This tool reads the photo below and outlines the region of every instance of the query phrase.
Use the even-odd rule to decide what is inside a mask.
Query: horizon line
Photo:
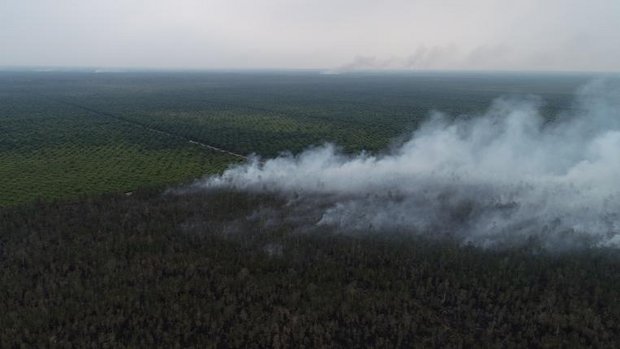
[[[109,66],[82,66],[60,65],[0,65],[0,72],[72,72],[95,73],[119,73],[160,72],[164,73],[181,72],[313,72],[325,75],[337,75],[363,73],[415,73],[469,73],[542,74],[562,74],[591,75],[620,74],[620,71],[594,70],[572,70],[530,69],[418,69],[402,68],[398,69],[387,68],[383,69],[371,68],[342,69],[340,68],[303,68],[281,67],[257,67],[253,68],[247,67],[216,67],[212,68],[204,67],[135,67]]]

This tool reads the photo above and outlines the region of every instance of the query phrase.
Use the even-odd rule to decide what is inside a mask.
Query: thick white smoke
[[[363,153],[356,156],[343,155],[332,144],[308,150],[296,156],[286,155],[264,161],[254,159],[248,163],[230,168],[221,175],[206,179],[198,185],[209,188],[223,187],[258,192],[275,192],[289,198],[291,203],[307,200],[300,210],[318,210],[314,224],[349,231],[408,232],[454,236],[464,242],[484,246],[491,246],[535,241],[549,247],[598,246],[620,246],[620,90],[616,85],[598,81],[580,89],[572,108],[550,120],[540,116],[540,99],[532,97],[517,99],[501,98],[495,101],[484,115],[450,117],[436,112],[413,134],[410,140],[387,155],[371,155]]]

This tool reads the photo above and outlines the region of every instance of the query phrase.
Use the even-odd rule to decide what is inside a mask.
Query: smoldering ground
[[[579,89],[570,108],[551,118],[541,116],[542,99],[530,96],[497,98],[484,114],[451,116],[435,111],[408,140],[387,154],[379,155],[364,153],[349,156],[330,144],[309,149],[298,155],[284,154],[276,158],[263,160],[257,158],[230,168],[221,175],[206,178],[194,184],[191,189],[214,190],[229,189],[254,193],[271,193],[283,199],[285,204],[277,208],[258,209],[245,218],[266,226],[287,225],[296,230],[328,229],[351,234],[372,232],[380,234],[399,233],[433,236],[450,236],[464,243],[487,247],[535,243],[550,249],[599,246],[620,247],[620,84],[614,80],[593,82]]]

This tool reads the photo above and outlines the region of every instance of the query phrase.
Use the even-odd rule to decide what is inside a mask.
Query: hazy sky
[[[315,68],[342,70],[361,68],[579,70],[620,71],[620,0],[312,0],[4,0],[0,0],[0,66],[72,66],[170,68]]]

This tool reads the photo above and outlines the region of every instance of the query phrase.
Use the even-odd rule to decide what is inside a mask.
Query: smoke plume
[[[433,236],[451,236],[463,242],[488,247],[536,242],[547,248],[570,248],[578,246],[620,246],[620,90],[617,83],[596,81],[580,89],[571,108],[551,118],[541,116],[542,101],[536,97],[498,98],[483,115],[464,115],[453,117],[436,112],[403,144],[386,155],[374,155],[363,152],[354,156],[344,154],[331,144],[310,149],[298,155],[285,154],[273,159],[262,160],[255,158],[244,164],[232,167],[219,176],[204,179],[196,185],[205,188],[232,188],[245,191],[274,193],[287,199],[290,210],[283,219],[300,221],[309,226],[327,227],[342,232],[401,232]]]
[[[428,46],[422,45],[415,49],[412,54],[405,56],[380,57],[364,55],[359,55],[349,62],[324,72],[324,74],[334,74],[366,70],[396,70],[457,69],[469,70],[474,69],[495,69],[502,70],[515,64],[511,58],[515,55],[509,48],[503,45],[488,45],[480,46],[467,50],[461,49],[456,44],[438,46]]]

